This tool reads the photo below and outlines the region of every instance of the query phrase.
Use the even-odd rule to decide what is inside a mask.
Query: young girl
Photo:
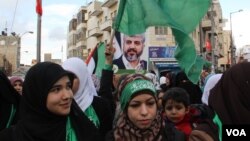
[[[174,141],[174,140],[178,141],[182,141],[181,137],[175,132],[169,130],[165,130],[165,126],[162,120],[160,113],[157,108],[157,104],[156,91],[154,84],[147,78],[143,75],[139,74],[132,74],[128,75],[123,79],[118,87],[118,97],[121,111],[118,117],[117,121],[114,125],[114,129],[106,136],[106,141],[137,141],[135,140],[142,141],[146,140],[149,141]]]
[[[21,120],[13,127],[4,130],[0,132],[0,140],[3,141],[91,141],[98,140],[99,136],[97,129],[95,127],[81,111],[73,99],[73,93],[71,89],[72,85],[72,78],[73,74],[66,71],[59,65],[54,63],[48,62],[42,62],[44,63],[39,63],[30,68],[25,78],[25,81],[23,87],[23,94],[21,102],[21,106],[20,110]]]

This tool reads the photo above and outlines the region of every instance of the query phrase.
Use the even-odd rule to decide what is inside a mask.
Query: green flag
[[[178,46],[175,53],[175,57],[180,65],[180,66],[185,72],[190,80],[194,83],[198,82],[202,67],[205,62],[203,59],[196,55],[195,46],[193,40],[188,36],[197,26],[200,21],[207,11],[210,5],[211,0],[120,0],[120,2],[117,16],[113,26],[114,29],[119,31],[128,35],[132,35],[141,33],[145,32],[146,28],[150,26],[167,26],[171,27],[173,33]]]
[[[101,79],[102,69],[104,68],[105,64],[105,54],[104,56],[105,49],[105,45],[102,41],[100,44],[99,42],[99,47],[97,49],[97,53],[98,57],[97,62],[95,73],[99,79],[100,77]]]

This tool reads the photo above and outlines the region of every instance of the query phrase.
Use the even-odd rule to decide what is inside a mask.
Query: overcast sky
[[[65,53],[66,46],[68,23],[71,18],[76,14],[80,7],[91,0],[43,0],[42,32],[42,51],[41,49],[42,55],[41,56],[43,61],[43,53],[52,53],[52,59],[66,59],[66,51]],[[4,30],[6,26],[9,32],[15,32],[20,35],[27,31],[33,31],[35,34],[26,34],[22,36],[21,51],[21,63],[27,64],[31,64],[31,59],[36,58],[36,43],[37,15],[35,11],[36,0],[0,0],[0,31]],[[236,42],[237,48],[250,43],[250,17],[250,0],[220,0],[221,5],[223,12],[223,17],[227,19],[229,24],[229,17],[230,13],[238,10],[243,8],[243,12],[232,14],[232,22],[234,37]],[[229,29],[229,25],[228,23],[224,29]],[[61,50],[62,46],[64,49],[63,55]],[[14,16],[15,10],[16,6],[16,13]]]

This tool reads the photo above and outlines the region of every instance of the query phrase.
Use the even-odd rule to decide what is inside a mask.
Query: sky
[[[69,21],[73,18],[78,11],[81,5],[85,5],[92,0],[43,0],[42,32],[41,51],[41,59],[43,62],[43,53],[52,53],[52,58],[65,60],[66,58],[67,33]],[[0,0],[0,31],[4,30],[7,26],[8,33],[14,32],[21,36],[21,64],[31,65],[31,59],[36,59],[36,48],[37,44],[36,40],[37,34],[37,15],[35,11],[36,0]],[[229,30],[230,28],[229,22],[230,12],[235,12],[242,8],[242,12],[232,14],[232,23],[233,35],[235,39],[236,47],[239,48],[245,45],[250,44],[250,17],[250,0],[220,0],[221,5],[223,14],[223,18],[228,20],[224,29]],[[22,34],[28,31],[33,31],[33,34]]]

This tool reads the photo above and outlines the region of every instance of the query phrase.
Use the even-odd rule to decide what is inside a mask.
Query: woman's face
[[[157,103],[159,108],[162,108],[162,99],[164,95],[164,92],[159,92],[158,96],[158,100]]]
[[[71,83],[68,77],[69,76],[64,76],[58,80],[52,87],[49,92],[47,99],[47,105],[46,105],[49,111],[57,115],[67,115],[69,114],[72,101],[73,97],[73,93],[71,89]]]
[[[157,106],[155,98],[152,95],[144,93],[134,97],[129,103],[128,106],[128,117],[133,124],[137,127],[141,129],[146,129],[150,127],[152,123],[156,116],[157,112]]]

